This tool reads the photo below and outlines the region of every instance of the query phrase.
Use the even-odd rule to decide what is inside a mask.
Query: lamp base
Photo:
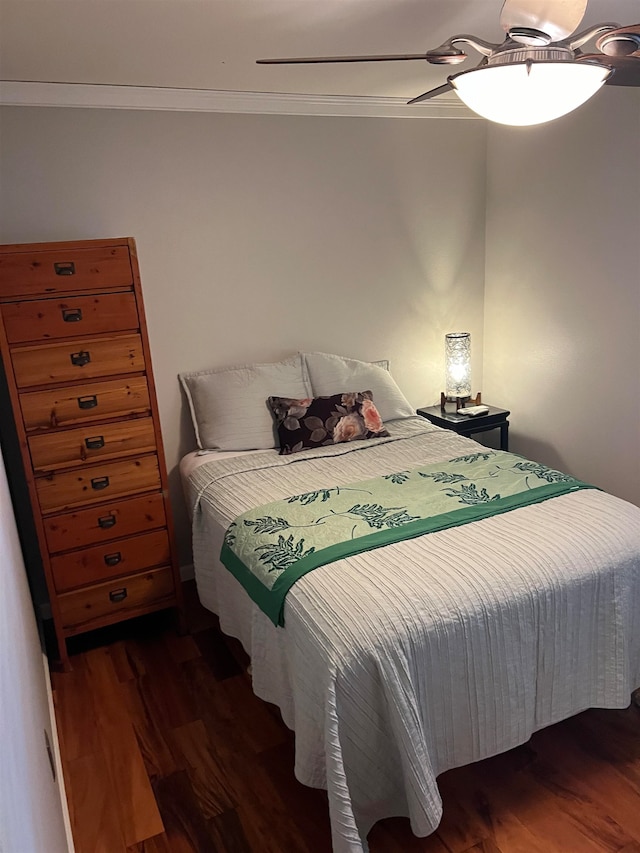
[[[456,402],[456,410],[468,404],[473,405],[481,405],[481,392],[478,392],[475,397],[468,396],[466,397],[449,397],[443,392],[441,392],[440,405],[441,411],[446,411],[446,402]]]

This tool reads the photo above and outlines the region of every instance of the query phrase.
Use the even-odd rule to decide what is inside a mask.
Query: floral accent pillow
[[[350,441],[390,436],[373,401],[372,391],[363,391],[300,399],[277,397],[269,397],[268,402],[275,419],[280,445],[280,455],[287,455],[306,449]]]

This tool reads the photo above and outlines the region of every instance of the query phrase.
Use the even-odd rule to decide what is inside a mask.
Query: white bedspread
[[[534,731],[591,707],[622,708],[629,704],[631,691],[640,685],[640,508],[596,490],[585,490],[345,559],[308,573],[292,587],[285,604],[285,628],[275,628],[218,560],[224,530],[238,514],[261,503],[322,487],[326,488],[449,458],[478,449],[478,444],[415,418],[390,424],[392,439],[355,443],[283,457],[272,451],[205,462],[191,472],[186,486],[194,509],[194,561],[199,594],[204,605],[219,614],[222,630],[240,639],[251,658],[255,694],[279,706],[285,721],[296,732],[296,777],[305,784],[328,789],[334,853],[363,853],[367,834],[376,820],[393,815],[408,815],[415,835],[423,836],[435,831],[442,813],[436,778],[443,771],[499,753],[525,742]]]

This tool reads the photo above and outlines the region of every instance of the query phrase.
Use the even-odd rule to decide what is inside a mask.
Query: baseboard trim
[[[181,565],[179,570],[180,576],[182,582],[190,581],[195,579],[195,572],[193,564],[187,564],[185,565]]]
[[[75,849],[71,826],[63,772],[60,754],[60,749],[52,690],[50,670],[47,656],[43,652],[42,659],[47,696],[49,715],[49,729],[48,734],[51,742],[56,775],[55,783],[58,789],[68,849],[68,853],[75,853]]]

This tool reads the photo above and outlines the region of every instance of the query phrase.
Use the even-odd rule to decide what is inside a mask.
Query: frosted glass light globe
[[[490,65],[452,75],[449,80],[460,99],[473,111],[493,122],[517,126],[533,125],[553,120],[574,110],[594,95],[606,81],[612,72],[610,68],[595,62],[539,61],[527,60],[520,62]]]

